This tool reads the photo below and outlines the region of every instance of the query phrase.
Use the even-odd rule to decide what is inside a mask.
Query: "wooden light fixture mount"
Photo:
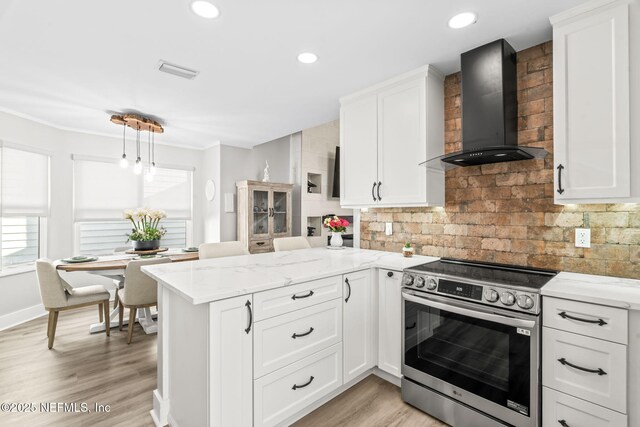
[[[112,115],[110,121],[113,123],[120,125],[125,125],[135,130],[152,132],[155,133],[164,133],[163,127],[157,122],[148,118],[139,115],[133,114],[124,114],[122,115]]]

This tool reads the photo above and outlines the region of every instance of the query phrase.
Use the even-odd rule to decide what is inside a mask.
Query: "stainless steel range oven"
[[[540,371],[540,307],[539,288],[554,276],[555,272],[526,270],[508,266],[481,264],[444,259],[405,270],[402,296],[403,322],[402,333],[403,337],[402,392],[405,401],[454,426],[461,427],[501,426],[508,425],[527,427],[540,425]]]

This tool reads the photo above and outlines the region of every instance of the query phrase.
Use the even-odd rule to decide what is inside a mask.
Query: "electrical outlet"
[[[392,223],[388,222],[386,223],[385,224],[385,233],[387,236],[391,236],[393,232],[392,231]]]
[[[590,229],[578,228],[575,231],[575,247],[590,248]]]

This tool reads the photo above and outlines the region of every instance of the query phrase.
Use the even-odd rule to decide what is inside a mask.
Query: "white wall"
[[[205,150],[203,156],[202,179],[203,183],[210,179],[214,182],[216,191],[212,202],[203,198],[203,242],[216,242],[220,241],[220,225],[221,205],[223,208],[224,198],[224,193],[220,185],[220,156],[221,146],[218,144]]]
[[[74,234],[72,188],[73,169],[72,154],[117,158],[121,157],[122,142],[121,131],[114,125],[114,138],[105,137],[61,130],[8,114],[0,112],[0,139],[18,144],[40,148],[51,152],[51,211],[48,219],[46,256],[52,259],[64,258],[74,254]],[[194,197],[193,244],[199,244],[203,238],[202,204],[204,197],[204,186],[201,179],[202,151],[157,144],[156,149],[156,163],[194,167]],[[0,330],[6,325],[7,319],[13,319],[12,313],[40,304],[40,297],[34,272],[0,277]],[[75,273],[65,276],[74,285],[85,285],[100,282],[100,277]],[[135,158],[134,141],[128,141],[127,152],[129,158]]]

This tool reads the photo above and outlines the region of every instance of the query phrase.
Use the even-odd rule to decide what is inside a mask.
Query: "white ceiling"
[[[203,148],[218,142],[248,147],[338,118],[338,98],[377,82],[425,64],[433,64],[447,74],[459,70],[459,53],[504,36],[518,51],[551,38],[549,16],[586,1],[582,0],[273,0],[211,0],[222,12],[218,20],[204,20],[191,12],[188,0],[1,0],[0,5],[0,108],[62,128],[120,137],[120,129],[108,121],[110,113],[136,111],[159,118],[167,130],[156,142]],[[201,71],[193,82],[158,72],[155,65],[162,59]],[[477,24],[462,30],[450,30],[446,24],[450,16],[469,9],[479,15]],[[315,65],[304,65],[295,61],[298,53],[311,50],[321,58]]]

